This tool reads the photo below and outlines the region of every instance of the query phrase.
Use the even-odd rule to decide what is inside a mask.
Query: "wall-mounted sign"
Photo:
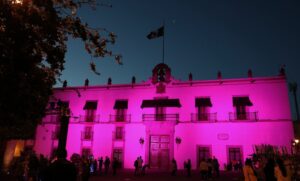
[[[218,141],[219,140],[228,140],[229,138],[229,134],[227,133],[221,133],[217,134]]]

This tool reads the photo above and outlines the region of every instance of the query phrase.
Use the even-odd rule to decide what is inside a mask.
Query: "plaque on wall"
[[[217,136],[218,140],[229,140],[229,134],[227,133],[218,133]]]

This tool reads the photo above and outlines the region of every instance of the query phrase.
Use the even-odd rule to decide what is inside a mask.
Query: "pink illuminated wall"
[[[151,80],[134,85],[130,84],[123,85],[76,87],[63,89],[57,88],[54,92],[54,97],[63,101],[68,101],[74,118],[86,114],[84,108],[86,101],[97,101],[96,115],[99,115],[99,123],[78,123],[78,119],[71,118],[69,128],[67,146],[69,156],[74,153],[81,153],[82,148],[90,148],[94,157],[105,156],[112,157],[113,149],[118,148],[123,149],[124,168],[133,168],[133,163],[137,156],[142,156],[146,164],[151,160],[151,152],[150,137],[156,135],[167,135],[170,139],[168,143],[169,153],[169,159],[176,158],[179,168],[183,168],[183,162],[190,157],[192,161],[192,167],[196,168],[197,153],[196,148],[201,145],[210,146],[212,154],[219,159],[221,166],[228,161],[228,147],[236,146],[241,148],[244,159],[253,153],[253,146],[260,144],[269,144],[280,147],[285,147],[290,151],[290,141],[294,137],[288,98],[288,92],[285,78],[280,76],[273,77],[233,79],[198,81],[178,81],[172,78],[170,83],[165,83],[165,93],[156,93],[157,84],[153,84]],[[166,108],[165,114],[179,114],[179,123],[172,121],[159,122],[155,121],[143,121],[143,114],[155,114],[155,108],[141,108],[143,100],[153,99],[157,97],[166,97],[180,100],[181,107]],[[235,111],[232,101],[233,96],[248,96],[253,105],[248,107],[249,112],[258,112],[258,121],[229,121],[229,112]],[[38,127],[35,142],[35,151],[50,156],[51,150],[57,145],[57,141],[52,139],[52,133],[55,129],[55,124],[44,123]],[[210,97],[212,105],[209,112],[217,114],[217,122],[191,122],[191,113],[196,113],[195,101],[196,97]],[[113,108],[117,99],[128,99],[128,108],[126,112],[131,116],[130,123],[122,123],[118,124],[109,122],[109,116],[117,113]],[[93,138],[90,142],[81,140],[81,134],[85,126],[91,126],[93,130]],[[116,126],[122,126],[124,130],[124,139],[115,141],[114,137]],[[183,141],[178,145],[174,141],[177,136]],[[139,138],[145,139],[144,144],[140,144]],[[80,98],[74,89],[79,90]],[[50,118],[46,116],[45,121]]]

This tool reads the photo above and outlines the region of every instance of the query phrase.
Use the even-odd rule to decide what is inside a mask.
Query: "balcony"
[[[179,120],[179,114],[143,114],[142,116],[142,120],[145,121],[175,121],[177,123]]]
[[[258,121],[258,113],[256,112],[248,112],[242,113],[230,112],[229,115],[229,120],[232,121],[239,121],[243,120],[250,121]]]
[[[129,114],[126,114],[122,115],[110,115],[109,117],[109,121],[113,123],[123,123],[121,122],[126,123],[130,123],[131,121],[131,115]]]
[[[194,122],[216,122],[217,120],[217,113],[204,113],[200,114],[192,113],[191,116],[191,121]]]
[[[94,115],[90,116],[84,115],[80,115],[78,121],[80,123],[99,123],[100,121],[100,115]]]
[[[81,131],[81,140],[84,141],[92,141],[93,139],[93,132],[87,132],[83,131],[82,133]]]

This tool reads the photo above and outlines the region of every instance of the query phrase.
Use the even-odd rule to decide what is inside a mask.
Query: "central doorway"
[[[170,158],[169,159],[170,155],[170,136],[168,135],[154,135],[150,136],[150,166],[153,168],[169,168]]]

